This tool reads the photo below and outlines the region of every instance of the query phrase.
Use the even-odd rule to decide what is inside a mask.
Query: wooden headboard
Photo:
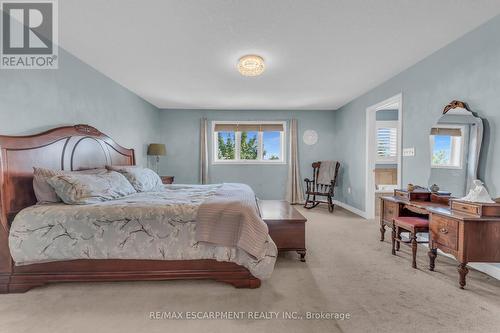
[[[59,170],[78,170],[104,167],[106,165],[135,165],[134,149],[127,149],[119,145],[110,138],[93,127],[86,125],[76,125],[74,126],[60,127],[42,133],[29,136],[0,136],[0,219],[5,230],[9,230],[9,223],[20,210],[36,203],[32,182],[33,178],[33,167],[41,167]]]

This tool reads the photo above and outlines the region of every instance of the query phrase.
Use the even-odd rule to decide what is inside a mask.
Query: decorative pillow
[[[53,187],[48,183],[48,179],[49,179],[57,175],[60,175],[72,173],[93,174],[107,172],[106,169],[93,169],[78,171],[66,171],[43,168],[33,167],[34,171],[33,186],[38,205],[39,204],[48,203],[52,203],[61,202],[61,199],[57,195]]]
[[[125,176],[129,182],[130,182],[137,192],[146,192],[161,191],[164,189],[162,181],[158,174],[149,168],[145,168],[137,166],[113,166],[109,165],[105,167],[110,170],[119,172]]]
[[[34,167],[33,189],[38,203],[53,203],[61,201],[52,186],[48,183],[48,179],[63,173],[62,171]]]
[[[135,193],[136,191],[124,176],[118,172],[108,171],[94,174],[72,173],[57,175],[48,179],[48,183],[52,186],[59,197],[67,204],[90,204],[115,199]]]

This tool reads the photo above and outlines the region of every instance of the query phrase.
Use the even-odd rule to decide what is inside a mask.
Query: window
[[[218,133],[217,138],[218,149],[217,152],[219,160],[235,160],[235,149],[236,151],[235,142],[235,132],[227,131],[222,131]]]
[[[431,168],[451,168],[462,169],[463,144],[463,128],[459,127],[437,127],[431,129],[430,144],[431,142]]]
[[[241,164],[280,164],[284,163],[284,137],[286,122],[271,122],[249,121],[236,122],[228,121],[214,121],[212,125],[213,147],[213,163],[218,164],[230,163]]]
[[[397,163],[398,152],[397,145],[397,133],[398,121],[376,121],[376,163],[383,164],[388,164]]]

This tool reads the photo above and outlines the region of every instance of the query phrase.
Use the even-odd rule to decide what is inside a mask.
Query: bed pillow
[[[120,173],[112,171],[106,171],[94,174],[76,173],[69,173],[58,175],[48,179],[48,183],[53,187],[57,195],[67,204],[74,204],[76,205],[89,204],[116,199],[135,193],[136,191],[125,177]]]
[[[106,172],[106,169],[102,168],[98,169],[91,169],[79,171],[68,171],[56,170],[45,168],[34,167],[33,170],[34,170],[33,187],[36,198],[38,204],[48,203],[52,203],[61,202],[61,200],[56,193],[53,187],[48,183],[48,179],[49,179],[57,175],[61,175],[71,173],[94,174],[99,173]]]
[[[163,191],[163,184],[161,179],[157,173],[150,169],[137,166],[113,166],[109,165],[105,167],[110,170],[118,172],[124,175],[127,179],[130,182],[137,192],[144,192]]]
[[[34,167],[33,189],[38,203],[40,204],[45,203],[53,203],[62,201],[57,195],[53,187],[48,183],[48,179],[49,179],[57,175],[62,174],[62,171],[55,170],[43,168]]]

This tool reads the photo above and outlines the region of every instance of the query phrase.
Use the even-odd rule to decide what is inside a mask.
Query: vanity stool
[[[401,242],[409,243],[401,240],[401,232],[405,232],[405,231],[410,233],[410,238],[409,242],[411,245],[413,258],[412,259],[412,267],[417,268],[416,262],[417,244],[420,243],[429,243],[426,241],[417,242],[417,233],[429,233],[429,220],[421,217],[406,216],[404,217],[396,217],[393,219],[392,240],[392,254],[396,256],[396,250],[399,250]]]

